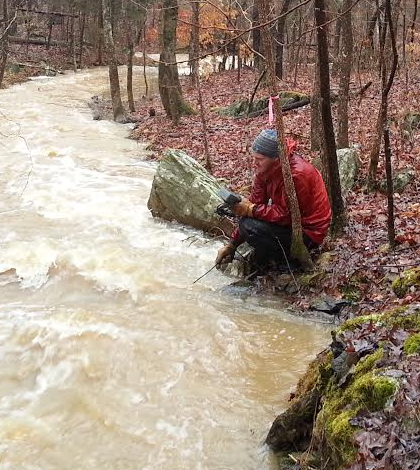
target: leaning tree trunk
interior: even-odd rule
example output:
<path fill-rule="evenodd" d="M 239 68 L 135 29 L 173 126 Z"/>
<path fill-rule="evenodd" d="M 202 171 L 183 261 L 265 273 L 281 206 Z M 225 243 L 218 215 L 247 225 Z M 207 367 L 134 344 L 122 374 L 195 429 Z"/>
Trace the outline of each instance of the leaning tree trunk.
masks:
<path fill-rule="evenodd" d="M 178 5 L 177 0 L 163 0 L 162 19 L 161 52 L 159 66 L 159 90 L 163 106 L 168 117 L 170 117 L 175 125 L 178 124 L 180 116 L 194 113 L 191 107 L 183 98 L 179 79 L 175 53 L 176 47 L 176 35 L 178 11 Z"/>
<path fill-rule="evenodd" d="M 109 69 L 110 87 L 114 119 L 116 121 L 120 120 L 124 114 L 124 110 L 121 99 L 120 87 L 118 70 L 118 66 L 115 47 L 113 37 L 111 19 L 110 0 L 102 0 L 103 21 L 104 33 L 107 48 Z"/>
<path fill-rule="evenodd" d="M 332 222 L 331 229 L 333 234 L 339 233 L 343 227 L 346 221 L 345 210 L 341 190 L 341 185 L 339 175 L 336 147 L 331 108 L 330 86 L 329 65 L 327 34 L 324 25 L 326 23 L 325 6 L 324 0 L 315 0 L 315 19 L 317 30 L 318 56 L 320 85 L 321 105 L 322 123 L 324 140 L 323 159 L 323 165 L 327 168 L 329 183 L 329 192 L 332 210 Z"/>
<path fill-rule="evenodd" d="M 352 21 L 351 12 L 352 0 L 344 0 L 343 5 L 343 10 L 345 13 L 342 18 L 341 23 L 342 30 L 341 33 L 342 39 L 340 51 L 340 78 L 338 104 L 337 111 L 338 123 L 337 148 L 345 148 L 349 147 L 349 120 L 348 109 L 350 82 L 351 73 L 353 58 L 353 42 Z"/>
<path fill-rule="evenodd" d="M 292 233 L 291 256 L 299 261 L 305 269 L 313 268 L 313 264 L 309 253 L 303 241 L 301 218 L 299 206 L 289 161 L 287 155 L 285 145 L 285 135 L 283 119 L 280 100 L 276 99 L 274 102 L 274 108 L 278 138 L 278 144 L 283 177 L 292 223 Z M 270 94 L 273 97 L 277 96 L 277 81 L 275 71 L 274 49 L 268 25 L 262 27 L 261 34 L 266 62 L 267 78 Z M 258 0 L 258 7 L 259 17 L 262 22 L 267 22 L 270 15 L 270 7 L 269 0 Z"/>
<path fill-rule="evenodd" d="M 276 58 L 276 74 L 278 78 L 283 79 L 283 66 L 284 48 L 284 44 L 286 16 L 281 16 L 277 23 L 277 35 Z M 281 10 L 280 15 L 284 15 L 288 10 L 291 4 L 291 0 L 284 0 Z"/>

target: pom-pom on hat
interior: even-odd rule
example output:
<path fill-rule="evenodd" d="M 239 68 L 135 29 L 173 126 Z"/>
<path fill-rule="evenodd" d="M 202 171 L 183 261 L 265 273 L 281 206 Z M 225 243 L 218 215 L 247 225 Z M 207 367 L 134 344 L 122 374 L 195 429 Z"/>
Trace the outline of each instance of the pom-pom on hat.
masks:
<path fill-rule="evenodd" d="M 277 137 L 277 132 L 272 129 L 263 129 L 258 135 L 255 139 L 252 146 L 252 151 L 273 159 L 277 158 L 279 155 Z"/>

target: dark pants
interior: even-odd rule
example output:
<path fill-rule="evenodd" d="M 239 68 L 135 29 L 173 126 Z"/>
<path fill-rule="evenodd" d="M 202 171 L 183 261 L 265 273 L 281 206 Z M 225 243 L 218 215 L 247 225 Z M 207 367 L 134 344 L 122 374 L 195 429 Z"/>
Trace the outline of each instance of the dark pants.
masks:
<path fill-rule="evenodd" d="M 239 231 L 242 238 L 255 249 L 255 261 L 258 266 L 266 266 L 270 260 L 280 264 L 284 264 L 290 260 L 290 254 L 292 231 L 291 226 L 280 226 L 272 223 L 250 218 L 242 217 L 239 222 Z M 309 250 L 316 248 L 318 246 L 305 234 L 303 234 L 303 241 Z"/>

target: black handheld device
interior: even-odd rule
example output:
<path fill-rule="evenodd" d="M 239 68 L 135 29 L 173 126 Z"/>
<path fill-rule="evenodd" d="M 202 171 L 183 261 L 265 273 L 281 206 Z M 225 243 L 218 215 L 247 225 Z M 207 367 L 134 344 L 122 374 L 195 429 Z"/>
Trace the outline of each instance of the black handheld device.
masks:
<path fill-rule="evenodd" d="M 219 197 L 229 206 L 232 206 L 241 201 L 241 196 L 238 195 L 230 191 L 225 188 L 221 188 L 218 193 Z"/>
<path fill-rule="evenodd" d="M 219 205 L 216 209 L 216 213 L 220 216 L 225 217 L 236 217 L 231 208 L 237 203 L 241 202 L 241 196 L 238 195 L 222 187 L 218 192 L 218 196 L 225 202 Z"/>

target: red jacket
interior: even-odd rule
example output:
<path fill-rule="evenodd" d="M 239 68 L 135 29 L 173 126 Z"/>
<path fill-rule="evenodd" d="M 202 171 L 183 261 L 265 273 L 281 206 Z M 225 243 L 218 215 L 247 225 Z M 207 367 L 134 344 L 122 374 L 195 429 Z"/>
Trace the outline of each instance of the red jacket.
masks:
<path fill-rule="evenodd" d="M 317 244 L 321 243 L 326 235 L 330 224 L 331 216 L 331 210 L 328 195 L 321 175 L 316 168 L 301 157 L 294 154 L 296 147 L 296 141 L 286 138 L 286 146 L 302 218 L 303 232 Z M 256 204 L 254 211 L 254 218 L 284 226 L 291 226 L 291 217 L 285 190 L 280 160 L 278 158 L 275 163 L 267 173 L 255 175 L 250 198 L 251 202 Z M 243 241 L 240 236 L 238 228 L 232 233 L 232 241 L 237 245 Z M 271 198 L 271 205 L 267 204 Z"/>

